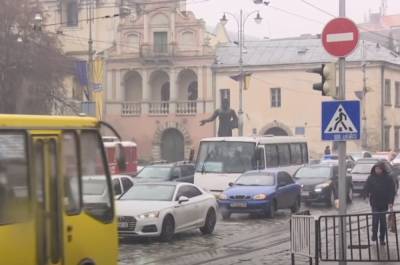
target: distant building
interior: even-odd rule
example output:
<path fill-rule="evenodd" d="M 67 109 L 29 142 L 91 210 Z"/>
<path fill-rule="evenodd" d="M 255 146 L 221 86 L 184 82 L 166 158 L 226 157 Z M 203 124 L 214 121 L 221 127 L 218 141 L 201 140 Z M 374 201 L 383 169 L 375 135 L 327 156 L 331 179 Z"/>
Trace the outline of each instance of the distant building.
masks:
<path fill-rule="evenodd" d="M 132 15 L 122 19 L 117 29 L 117 36 L 115 45 L 106 51 L 106 93 L 105 120 L 109 121 L 118 129 L 125 139 L 132 139 L 138 143 L 140 155 L 143 159 L 177 161 L 189 158 L 190 150 L 196 148 L 201 138 L 214 135 L 215 130 L 214 125 L 210 124 L 200 128 L 200 120 L 210 116 L 215 107 L 212 72 L 211 68 L 215 59 L 215 52 L 210 43 L 210 34 L 206 31 L 204 21 L 196 18 L 193 13 L 185 9 L 184 1 L 160 1 L 145 1 L 137 5 Z"/>
<path fill-rule="evenodd" d="M 307 69 L 318 67 L 323 63 L 337 61 L 323 50 L 319 37 L 308 37 L 281 39 L 245 43 L 247 52 L 244 56 L 245 71 L 252 74 L 248 90 L 244 91 L 244 130 L 246 135 L 252 135 L 256 130 L 259 134 L 284 135 L 304 135 L 308 139 L 311 152 L 315 157 L 322 153 L 327 143 L 321 141 L 321 101 L 331 99 L 312 89 L 312 85 L 321 81 L 318 75 L 306 72 Z M 365 107 L 366 111 L 366 147 L 361 146 L 361 141 L 350 142 L 348 150 L 359 150 L 363 148 L 378 150 L 400 149 L 400 81 L 400 60 L 399 56 L 382 46 L 366 41 L 364 45 L 360 44 L 356 51 L 348 59 L 346 77 L 346 99 L 357 99 L 363 89 L 363 80 L 362 63 L 366 62 L 366 84 L 369 91 L 366 95 Z M 230 77 L 238 74 L 239 49 L 237 45 L 226 44 L 217 47 L 216 72 L 216 89 L 230 88 L 231 100 L 232 107 L 237 110 L 239 98 L 238 91 L 238 83 Z"/>

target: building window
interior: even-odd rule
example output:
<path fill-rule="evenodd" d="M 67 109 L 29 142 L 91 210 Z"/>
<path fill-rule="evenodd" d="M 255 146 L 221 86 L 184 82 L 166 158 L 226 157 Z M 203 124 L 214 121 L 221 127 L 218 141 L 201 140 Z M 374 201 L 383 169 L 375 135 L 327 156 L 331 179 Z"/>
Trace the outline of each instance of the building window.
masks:
<path fill-rule="evenodd" d="M 390 126 L 385 126 L 384 129 L 384 137 L 383 150 L 385 151 L 389 151 L 390 149 Z"/>
<path fill-rule="evenodd" d="M 305 127 L 295 127 L 295 135 L 305 135 Z"/>
<path fill-rule="evenodd" d="M 166 32 L 154 32 L 154 52 L 159 53 L 167 53 L 168 51 L 168 33 Z"/>
<path fill-rule="evenodd" d="M 74 77 L 73 82 L 72 95 L 72 99 L 80 101 L 83 100 L 83 88 L 78 79 Z"/>
<path fill-rule="evenodd" d="M 74 27 L 78 26 L 79 15 L 78 4 L 76 0 L 68 0 L 66 4 L 66 26 L 69 27 Z"/>
<path fill-rule="evenodd" d="M 391 81 L 390 79 L 386 79 L 385 82 L 384 99 L 384 104 L 387 106 L 391 106 Z"/>
<path fill-rule="evenodd" d="M 277 108 L 281 107 L 281 88 L 271 88 L 271 107 L 273 108 Z"/>
<path fill-rule="evenodd" d="M 400 127 L 395 127 L 394 132 L 394 148 L 397 153 L 400 149 Z"/>
<path fill-rule="evenodd" d="M 395 105 L 396 107 L 400 107 L 400 82 L 395 82 Z"/>

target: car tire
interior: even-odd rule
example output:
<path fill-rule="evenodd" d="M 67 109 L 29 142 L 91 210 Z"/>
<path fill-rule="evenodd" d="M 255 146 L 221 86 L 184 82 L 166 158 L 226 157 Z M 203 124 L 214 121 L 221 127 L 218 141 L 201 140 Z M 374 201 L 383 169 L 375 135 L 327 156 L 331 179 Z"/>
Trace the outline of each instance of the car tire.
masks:
<path fill-rule="evenodd" d="M 215 210 L 212 208 L 210 208 L 207 213 L 204 226 L 200 228 L 201 233 L 204 235 L 208 234 L 212 234 L 214 230 L 216 224 L 217 218 Z"/>
<path fill-rule="evenodd" d="M 231 215 L 232 214 L 228 211 L 226 210 L 222 210 L 224 211 L 221 211 L 222 219 L 225 220 L 229 219 Z"/>
<path fill-rule="evenodd" d="M 329 207 L 333 207 L 335 204 L 335 199 L 334 190 L 332 189 L 329 194 L 329 197 L 327 201 L 326 202 L 326 206 Z"/>
<path fill-rule="evenodd" d="M 353 192 L 353 188 L 351 187 L 350 186 L 348 193 L 348 194 L 347 198 L 348 196 L 347 201 L 348 203 L 352 203 L 353 201 L 353 196 L 354 196 Z"/>
<path fill-rule="evenodd" d="M 298 197 L 295 202 L 293 206 L 290 209 L 292 213 L 297 213 L 300 209 L 301 205 L 301 201 L 300 197 Z"/>
<path fill-rule="evenodd" d="M 162 231 L 160 236 L 160 240 L 163 242 L 167 242 L 171 241 L 174 235 L 175 231 L 175 223 L 173 217 L 170 215 L 168 215 L 164 218 L 162 226 Z"/>
<path fill-rule="evenodd" d="M 266 217 L 270 218 L 274 218 L 275 217 L 276 207 L 277 209 L 276 205 L 276 201 L 274 201 L 276 200 L 272 201 L 269 205 L 268 209 L 266 211 Z"/>

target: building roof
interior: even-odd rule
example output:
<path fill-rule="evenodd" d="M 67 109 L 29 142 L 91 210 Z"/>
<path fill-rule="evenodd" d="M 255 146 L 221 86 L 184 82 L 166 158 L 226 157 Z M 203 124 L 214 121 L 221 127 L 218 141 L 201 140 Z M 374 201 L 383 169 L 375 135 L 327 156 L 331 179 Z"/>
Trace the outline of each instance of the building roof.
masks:
<path fill-rule="evenodd" d="M 335 57 L 330 56 L 324 49 L 320 39 L 315 36 L 308 37 L 255 41 L 246 42 L 244 56 L 243 54 L 244 65 L 249 66 L 274 65 L 313 63 L 317 63 L 335 61 Z M 376 43 L 365 41 L 364 47 L 366 51 L 365 61 L 383 61 L 400 65 L 400 56 L 386 48 Z M 237 66 L 239 59 L 239 46 L 229 43 L 218 47 L 216 52 L 217 58 L 217 66 L 222 67 Z M 363 61 L 363 45 L 361 41 L 359 45 L 356 49 L 347 59 L 349 61 Z"/>

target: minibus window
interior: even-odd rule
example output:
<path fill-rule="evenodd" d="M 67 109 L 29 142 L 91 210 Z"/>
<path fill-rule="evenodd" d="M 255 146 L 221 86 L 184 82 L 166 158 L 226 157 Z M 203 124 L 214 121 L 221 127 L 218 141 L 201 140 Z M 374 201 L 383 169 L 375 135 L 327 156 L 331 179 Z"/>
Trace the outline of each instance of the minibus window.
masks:
<path fill-rule="evenodd" d="M 62 160 L 64 179 L 64 205 L 65 211 L 67 215 L 75 215 L 80 213 L 80 192 L 79 173 L 78 154 L 77 139 L 76 134 L 71 132 L 63 133 L 62 146 Z"/>
<path fill-rule="evenodd" d="M 112 200 L 110 186 L 107 179 L 105 166 L 106 166 L 105 158 L 101 148 L 101 139 L 96 131 L 83 131 L 81 134 L 81 151 L 82 183 L 83 205 L 85 212 L 94 218 L 102 222 L 107 223 L 112 221 L 113 217 Z M 105 187 L 99 192 L 92 192 L 99 187 Z"/>
<path fill-rule="evenodd" d="M 22 133 L 1 133 L 0 136 L 0 225 L 8 224 L 23 221 L 27 216 L 29 208 L 29 204 L 28 171 L 26 149 L 26 136 Z"/>
<path fill-rule="evenodd" d="M 50 167 L 50 195 L 51 197 L 50 204 L 51 226 L 50 224 L 51 234 L 51 238 L 50 242 L 51 250 L 51 260 L 53 265 L 59 262 L 61 258 L 61 244 L 60 246 L 61 238 L 61 212 L 59 206 L 59 187 L 58 182 L 59 178 L 57 172 L 58 159 L 57 154 L 57 148 L 55 140 L 53 139 L 49 141 Z"/>

